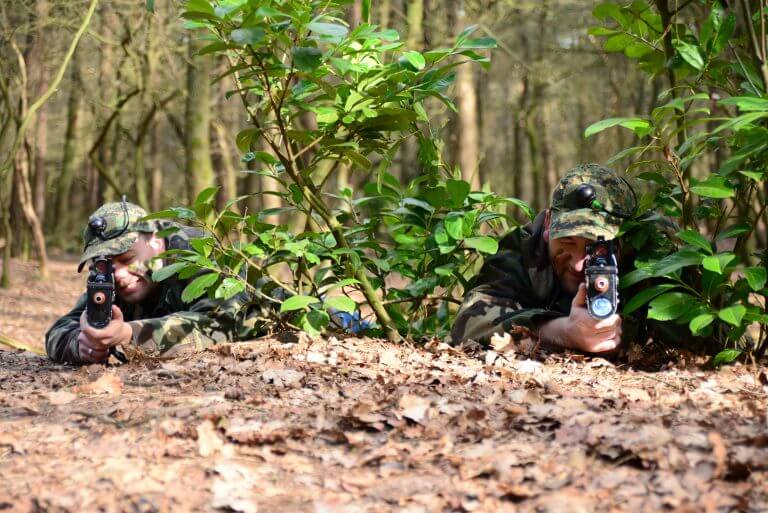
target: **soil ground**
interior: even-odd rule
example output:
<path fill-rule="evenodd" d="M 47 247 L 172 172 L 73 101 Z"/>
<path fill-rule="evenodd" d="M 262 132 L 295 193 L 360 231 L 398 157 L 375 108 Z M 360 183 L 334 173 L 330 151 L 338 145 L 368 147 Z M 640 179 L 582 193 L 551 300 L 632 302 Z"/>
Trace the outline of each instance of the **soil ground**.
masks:
<path fill-rule="evenodd" d="M 421 349 L 368 339 L 346 338 L 310 339 L 301 334 L 287 334 L 226 346 L 172 360 L 143 360 L 116 367 L 56 365 L 31 352 L 0 350 L 0 512 L 153 512 L 157 511 L 366 512 L 530 511 L 535 512 L 768 512 L 768 380 L 765 367 L 736 365 L 715 372 L 682 360 L 649 373 L 605 360 L 511 345 L 482 354 L 466 355 L 435 342 Z M 50 281 L 35 281 L 35 265 L 14 262 L 14 287 L 0 291 L 0 333 L 41 348 L 45 328 L 72 304 L 84 285 L 71 261 L 52 262 Z"/>

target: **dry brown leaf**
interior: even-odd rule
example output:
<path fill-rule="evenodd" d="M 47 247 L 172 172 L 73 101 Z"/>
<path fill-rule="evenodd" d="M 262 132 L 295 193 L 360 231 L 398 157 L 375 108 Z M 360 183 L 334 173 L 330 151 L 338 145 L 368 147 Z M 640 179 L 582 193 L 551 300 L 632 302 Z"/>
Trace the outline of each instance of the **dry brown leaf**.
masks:
<path fill-rule="evenodd" d="M 715 431 L 711 431 L 708 435 L 708 439 L 712 446 L 712 454 L 715 460 L 716 465 L 715 472 L 715 477 L 720 478 L 724 477 L 727 469 L 727 449 L 724 441 L 721 435 Z"/>
<path fill-rule="evenodd" d="M 306 375 L 302 372 L 290 369 L 267 369 L 262 374 L 262 380 L 266 383 L 270 383 L 280 387 L 286 387 L 291 388 L 300 386 L 302 380 Z"/>
<path fill-rule="evenodd" d="M 257 478 L 252 470 L 246 466 L 232 461 L 225 461 L 216 465 L 215 470 L 217 475 L 210 490 L 213 494 L 211 505 L 214 509 L 244 513 L 258 513 L 258 508 L 254 486 L 258 483 Z"/>
<path fill-rule="evenodd" d="M 650 401 L 651 399 L 650 394 L 645 389 L 629 387 L 622 387 L 620 390 L 620 395 L 630 401 Z"/>
<path fill-rule="evenodd" d="M 123 387 L 122 379 L 116 374 L 112 372 L 105 372 L 96 380 L 87 384 L 74 387 L 73 391 L 82 394 L 98 394 L 121 395 Z"/>
<path fill-rule="evenodd" d="M 203 457 L 209 457 L 221 451 L 225 444 L 225 443 L 219 435 L 212 421 L 206 420 L 197 426 L 196 431 L 197 431 L 198 451 L 199 455 Z"/>
<path fill-rule="evenodd" d="M 430 404 L 429 400 L 413 394 L 406 394 L 400 398 L 398 414 L 402 417 L 404 417 L 418 423 L 423 424 L 428 415 Z"/>
<path fill-rule="evenodd" d="M 69 404 L 77 398 L 76 394 L 66 391 L 61 390 L 61 391 L 50 392 L 46 395 L 50 403 L 54 405 L 62 405 Z"/>

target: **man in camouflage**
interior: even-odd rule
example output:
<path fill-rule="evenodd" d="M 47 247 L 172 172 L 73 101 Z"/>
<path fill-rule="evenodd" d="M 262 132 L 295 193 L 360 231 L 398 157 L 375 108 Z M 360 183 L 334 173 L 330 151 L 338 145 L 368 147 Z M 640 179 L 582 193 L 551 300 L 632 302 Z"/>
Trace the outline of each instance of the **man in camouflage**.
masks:
<path fill-rule="evenodd" d="M 140 206 L 124 202 L 105 204 L 94 212 L 90 219 L 100 218 L 107 224 L 97 233 L 90 221 L 83 233 L 85 248 L 78 269 L 97 256 L 110 256 L 113 262 L 116 298 L 112 308 L 112 320 L 105 328 L 97 329 L 88 324 L 85 317 L 86 294 L 81 295 L 70 312 L 56 321 L 46 334 L 46 352 L 53 361 L 77 364 L 100 363 L 107 361 L 111 348 L 120 347 L 124 352 L 171 356 L 189 348 L 202 348 L 213 343 L 255 337 L 260 329 L 249 295 L 241 293 L 225 301 L 213 301 L 204 297 L 185 304 L 180 295 L 189 281 L 173 276 L 160 282 L 153 282 L 151 274 L 164 264 L 157 256 L 167 249 L 189 249 L 189 239 L 202 235 L 196 230 L 165 221 L 141 221 L 147 214 Z M 158 232 L 175 226 L 177 230 L 164 237 L 159 236 Z"/>
<path fill-rule="evenodd" d="M 636 208 L 634 194 L 630 185 L 614 171 L 595 164 L 584 164 L 570 170 L 558 183 L 553 193 L 550 208 L 538 214 L 532 223 L 508 235 L 500 242 L 499 251 L 485 262 L 471 289 L 467 292 L 452 329 L 449 342 L 457 344 L 471 340 L 487 344 L 493 335 L 516 330 L 530 331 L 543 342 L 592 353 L 613 351 L 621 341 L 622 319 L 617 313 L 603 320 L 592 319 L 585 306 L 586 292 L 584 272 L 587 245 L 601 236 L 608 240 L 614 239 L 618 233 L 623 217 L 629 217 Z M 593 186 L 597 201 L 587 208 L 575 208 L 571 201 L 574 191 L 585 185 Z"/>

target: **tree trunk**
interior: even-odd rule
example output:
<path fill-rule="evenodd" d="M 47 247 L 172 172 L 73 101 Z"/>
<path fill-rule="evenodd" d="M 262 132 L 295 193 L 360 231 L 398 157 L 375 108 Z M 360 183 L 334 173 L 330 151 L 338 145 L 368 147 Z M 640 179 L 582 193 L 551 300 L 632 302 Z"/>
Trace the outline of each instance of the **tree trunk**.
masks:
<path fill-rule="evenodd" d="M 477 99 L 476 88 L 474 76 L 474 67 L 466 63 L 459 66 L 457 71 L 456 92 L 458 106 L 459 126 L 458 153 L 457 161 L 460 167 L 463 179 L 469 183 L 472 190 L 479 190 L 481 186 L 479 170 L 479 137 Z M 457 2 L 456 31 L 457 36 L 465 27 L 465 13 L 462 2 Z"/>
<path fill-rule="evenodd" d="M 218 178 L 217 182 L 221 185 L 222 188 L 217 196 L 217 210 L 222 211 L 228 201 L 237 197 L 236 176 L 236 171 L 232 159 L 233 151 L 229 141 L 227 132 L 225 127 L 222 123 L 216 122 L 214 124 L 217 146 L 214 157 L 218 164 L 216 167 Z"/>
<path fill-rule="evenodd" d="M 150 178 L 151 182 L 150 199 L 150 207 L 152 211 L 156 212 L 162 209 L 163 168 L 164 165 L 159 123 L 156 122 L 152 124 L 151 133 L 151 141 L 152 163 Z"/>
<path fill-rule="evenodd" d="M 188 92 L 186 107 L 185 129 L 186 137 L 186 152 L 188 197 L 189 203 L 193 202 L 199 192 L 214 185 L 214 173 L 211 158 L 210 135 L 211 101 L 211 92 L 210 83 L 211 79 L 212 59 L 210 55 L 202 56 L 197 56 L 197 51 L 203 46 L 202 42 L 190 36 L 188 44 L 187 86 Z"/>
<path fill-rule="evenodd" d="M 29 173 L 29 162 L 25 151 L 18 151 L 14 160 L 14 172 L 16 189 L 20 206 L 24 216 L 32 232 L 38 254 L 39 262 L 39 276 L 43 278 L 47 277 L 48 273 L 48 260 L 46 247 L 42 227 L 36 212 L 34 208 L 32 190 Z M 26 142 L 25 147 L 30 148 Z"/>
<path fill-rule="evenodd" d="M 83 85 L 81 81 L 79 51 L 73 57 L 70 90 L 67 107 L 67 119 L 62 161 L 61 174 L 58 181 L 55 208 L 55 218 L 52 223 L 56 228 L 55 233 L 60 243 L 69 235 L 67 228 L 72 220 L 70 214 L 72 209 L 71 194 L 71 188 L 73 180 L 76 154 L 78 146 L 78 124 Z"/>
<path fill-rule="evenodd" d="M 391 0 L 383 0 L 378 3 L 379 7 L 379 18 L 378 23 L 381 28 L 385 29 L 389 27 L 390 22 L 391 4 Z"/>
<path fill-rule="evenodd" d="M 411 50 L 415 50 L 422 51 L 424 39 L 423 26 L 423 13 L 424 0 L 409 0 L 407 3 L 407 19 L 408 33 L 406 43 L 406 47 Z"/>
<path fill-rule="evenodd" d="M 48 87 L 50 79 L 45 52 L 45 38 L 41 36 L 46 33 L 46 25 L 48 21 L 50 6 L 47 0 L 35 0 L 34 30 L 30 31 L 28 40 L 29 44 L 25 58 L 28 68 L 30 98 L 39 98 Z M 32 162 L 31 175 L 34 181 L 32 194 L 34 207 L 37 217 L 41 221 L 45 219 L 45 212 L 47 181 L 46 156 L 47 156 L 48 114 L 47 108 L 44 104 L 37 112 L 33 131 Z"/>

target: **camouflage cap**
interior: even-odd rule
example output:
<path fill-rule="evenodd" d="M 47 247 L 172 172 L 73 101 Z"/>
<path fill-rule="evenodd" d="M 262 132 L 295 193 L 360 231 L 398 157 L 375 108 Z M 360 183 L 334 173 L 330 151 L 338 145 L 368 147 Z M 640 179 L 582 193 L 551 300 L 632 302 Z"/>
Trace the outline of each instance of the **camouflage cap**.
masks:
<path fill-rule="evenodd" d="M 140 232 L 149 233 L 155 232 L 157 228 L 155 221 L 140 221 L 143 217 L 147 216 L 147 212 L 139 206 L 128 202 L 105 203 L 91 215 L 83 232 L 84 246 L 84 251 L 79 263 L 78 272 L 80 272 L 86 262 L 97 256 L 112 256 L 124 253 L 134 244 Z"/>
<path fill-rule="evenodd" d="M 635 195 L 628 181 L 612 170 L 594 163 L 581 164 L 567 172 L 558 183 L 553 193 L 551 204 L 550 235 L 551 239 L 573 236 L 579 236 L 594 240 L 601 236 L 608 240 L 615 238 L 620 228 L 623 218 L 628 218 L 632 216 L 636 207 Z M 594 191 L 594 198 L 585 202 L 580 200 L 579 195 L 584 189 L 585 184 L 591 186 Z"/>

